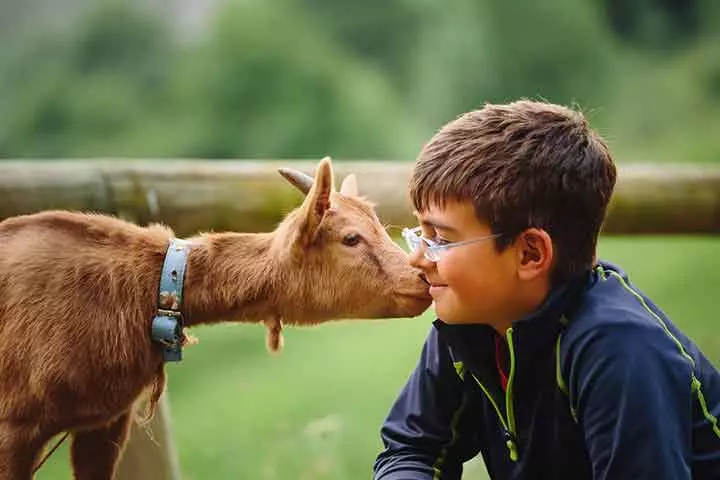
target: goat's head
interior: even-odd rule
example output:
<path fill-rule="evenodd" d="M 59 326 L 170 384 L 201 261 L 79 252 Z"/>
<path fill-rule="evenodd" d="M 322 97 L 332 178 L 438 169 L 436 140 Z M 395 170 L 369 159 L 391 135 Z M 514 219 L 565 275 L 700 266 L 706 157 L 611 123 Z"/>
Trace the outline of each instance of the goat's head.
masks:
<path fill-rule="evenodd" d="M 371 204 L 358 195 L 357 181 L 353 174 L 345 178 L 338 193 L 334 190 L 332 162 L 326 157 L 318 165 L 314 178 L 294 170 L 280 169 L 280 174 L 306 195 L 303 204 L 288 216 L 279 227 L 276 239 L 283 242 L 283 256 L 289 268 L 284 269 L 290 280 L 297 288 L 291 288 L 295 295 L 301 294 L 302 298 L 283 298 L 282 318 L 285 322 L 298 324 L 315 323 L 333 319 L 411 317 L 419 315 L 429 307 L 431 302 L 426 281 L 417 270 L 409 265 L 406 254 L 390 237 L 376 215 Z"/>

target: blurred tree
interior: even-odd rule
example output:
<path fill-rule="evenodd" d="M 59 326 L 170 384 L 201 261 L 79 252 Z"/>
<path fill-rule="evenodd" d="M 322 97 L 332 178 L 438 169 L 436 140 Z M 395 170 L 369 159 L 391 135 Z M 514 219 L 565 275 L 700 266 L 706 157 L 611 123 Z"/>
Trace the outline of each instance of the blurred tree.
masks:
<path fill-rule="evenodd" d="M 583 107 L 594 106 L 602 101 L 613 81 L 614 72 L 613 49 L 596 9 L 591 3 L 572 0 L 558 0 L 554 2 L 537 2 L 533 0 L 515 0 L 511 2 L 468 1 L 454 2 L 451 9 L 445 4 L 425 3 L 429 25 L 423 31 L 422 54 L 418 56 L 418 82 L 413 101 L 421 103 L 423 112 L 429 112 L 433 124 L 446 120 L 460 112 L 481 106 L 485 101 L 500 102 L 523 97 L 542 98 L 561 103 L 578 103 Z M 436 108 L 427 105 L 435 102 Z"/>
<path fill-rule="evenodd" d="M 132 75 L 150 83 L 166 74 L 163 67 L 168 66 L 163 60 L 172 52 L 168 34 L 164 29 L 158 18 L 146 15 L 141 11 L 120 3 L 110 2 L 105 3 L 90 11 L 81 24 L 72 52 L 73 67 L 82 75 L 103 72 L 107 72 L 122 76 Z"/>
<path fill-rule="evenodd" d="M 619 37 L 633 45 L 639 47 L 658 49 L 666 49 L 683 45 L 696 38 L 699 32 L 700 22 L 700 0 L 604 0 L 604 6 L 609 23 L 614 31 Z"/>
<path fill-rule="evenodd" d="M 415 147 L 408 138 L 416 129 L 411 120 L 403 119 L 400 107 L 384 76 L 353 57 L 321 31 L 303 11 L 279 5 L 232 5 L 221 10 L 207 41 L 181 51 L 169 41 L 169 35 L 159 20 L 124 4 L 112 3 L 100 6 L 83 19 L 75 33 L 63 42 L 42 40 L 9 68 L 13 74 L 0 84 L 14 94 L 3 96 L 8 114 L 0 123 L 0 156 L 105 156 L 316 157 L 327 154 L 340 157 L 394 157 L 411 155 Z"/>
<path fill-rule="evenodd" d="M 219 14 L 208 43 L 199 47 L 190 60 L 182 77 L 181 95 L 188 100 L 183 115 L 189 127 L 185 152 L 192 156 L 213 157 L 316 157 L 328 154 L 340 157 L 392 157 L 407 152 L 404 132 L 412 130 L 412 125 L 404 121 L 395 97 L 381 74 L 347 54 L 340 45 L 334 44 L 303 10 L 294 7 L 248 3 L 226 7 Z"/>
<path fill-rule="evenodd" d="M 74 35 L 61 41 L 49 36 L 43 37 L 8 67 L 0 83 L 0 88 L 14 93 L 5 97 L 6 118 L 0 125 L 0 155 L 28 156 L 123 155 L 133 149 L 128 139 L 157 108 L 162 108 L 172 54 L 172 47 L 159 21 L 118 3 L 105 3 L 89 12 L 79 23 Z"/>
<path fill-rule="evenodd" d="M 306 10 L 308 14 L 315 18 L 319 28 L 327 33 L 332 40 L 340 43 L 345 50 L 386 73 L 396 87 L 402 88 L 413 80 L 411 67 L 414 56 L 417 52 L 418 42 L 422 29 L 428 26 L 430 20 L 418 0 L 368 0 L 361 2 L 349 0 L 291 0 L 299 10 Z"/>

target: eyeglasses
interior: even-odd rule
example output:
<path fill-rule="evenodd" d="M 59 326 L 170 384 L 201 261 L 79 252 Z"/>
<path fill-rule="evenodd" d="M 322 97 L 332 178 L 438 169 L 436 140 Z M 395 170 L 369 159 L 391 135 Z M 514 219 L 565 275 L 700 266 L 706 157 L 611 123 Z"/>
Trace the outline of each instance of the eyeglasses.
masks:
<path fill-rule="evenodd" d="M 432 240 L 422 236 L 422 231 L 420 226 L 413 228 L 403 228 L 402 235 L 406 242 L 411 253 L 416 252 L 424 243 L 425 247 L 424 256 L 428 261 L 436 262 L 450 249 L 456 247 L 489 240 L 502 236 L 502 233 L 493 234 L 458 242 L 441 244 Z"/>

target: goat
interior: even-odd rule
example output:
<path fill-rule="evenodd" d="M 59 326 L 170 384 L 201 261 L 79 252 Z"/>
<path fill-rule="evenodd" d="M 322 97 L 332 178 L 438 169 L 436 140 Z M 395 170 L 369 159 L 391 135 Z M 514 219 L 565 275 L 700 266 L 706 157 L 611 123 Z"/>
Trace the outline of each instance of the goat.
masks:
<path fill-rule="evenodd" d="M 62 211 L 47 211 L 0 221 L 0 450 L 0 479 L 30 479 L 45 444 L 57 433 L 67 432 L 72 435 L 71 458 L 75 479 L 112 479 L 128 434 L 134 404 L 148 391 L 154 406 L 165 386 L 163 347 L 151 339 L 152 322 L 158 311 L 160 274 L 174 232 L 162 225 L 143 227 L 107 215 Z M 187 267 L 184 276 L 184 294 L 180 307 L 186 326 L 224 322 L 266 323 L 268 348 L 275 352 L 282 346 L 281 325 L 310 325 L 337 319 L 411 317 L 419 315 L 431 305 L 427 283 L 385 231 L 369 202 L 358 196 L 355 175 L 345 177 L 339 192 L 335 191 L 331 160 L 326 157 L 317 165 L 314 179 L 297 171 L 280 169 L 284 177 L 307 195 L 300 206 L 288 214 L 272 233 L 206 233 L 188 239 Z"/>

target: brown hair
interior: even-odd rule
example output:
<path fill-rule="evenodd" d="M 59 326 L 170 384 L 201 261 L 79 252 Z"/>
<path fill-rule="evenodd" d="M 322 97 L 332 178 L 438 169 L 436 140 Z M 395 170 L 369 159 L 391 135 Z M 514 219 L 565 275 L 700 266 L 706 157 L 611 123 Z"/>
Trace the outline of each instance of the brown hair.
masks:
<path fill-rule="evenodd" d="M 499 250 L 507 247 L 520 232 L 531 227 L 544 229 L 551 236 L 556 253 L 552 280 L 556 282 L 564 281 L 591 267 L 600 230 L 616 180 L 616 170 L 607 144 L 589 125 L 582 113 L 554 104 L 524 100 L 504 105 L 485 105 L 482 109 L 468 112 L 441 128 L 423 148 L 413 171 L 410 186 L 410 194 L 416 210 L 423 211 L 431 203 L 443 207 L 447 201 L 472 201 L 479 220 L 488 222 L 493 232 L 507 234 L 495 240 Z"/>

